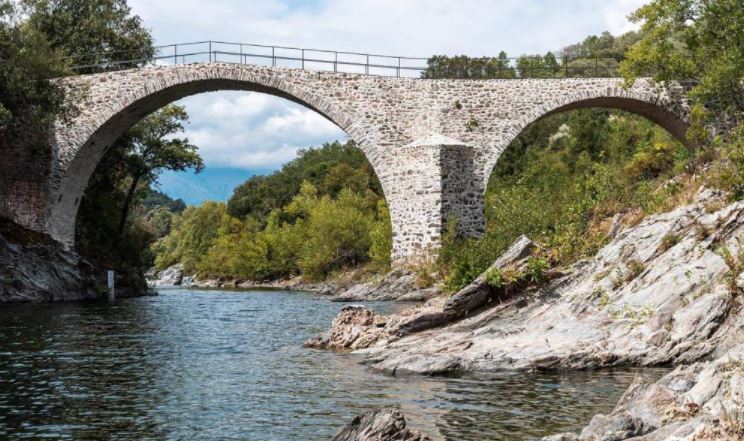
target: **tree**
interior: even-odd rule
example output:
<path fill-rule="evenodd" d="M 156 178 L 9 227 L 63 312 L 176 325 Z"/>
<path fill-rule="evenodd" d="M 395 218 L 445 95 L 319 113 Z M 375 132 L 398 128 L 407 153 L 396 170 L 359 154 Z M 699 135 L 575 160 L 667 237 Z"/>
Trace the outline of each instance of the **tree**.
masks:
<path fill-rule="evenodd" d="M 14 3 L 4 0 L 0 0 L 0 68 L 0 145 L 9 145 L 18 138 L 45 134 L 50 123 L 58 116 L 71 116 L 75 109 L 71 102 L 67 101 L 65 90 L 49 80 L 67 73 L 66 65 L 60 60 L 60 53 L 53 48 L 42 34 L 22 20 L 22 15 Z"/>
<path fill-rule="evenodd" d="M 642 23 L 642 38 L 630 48 L 620 70 L 630 85 L 637 76 L 651 75 L 656 81 L 693 81 L 694 85 L 689 95 L 699 103 L 718 111 L 723 111 L 740 118 L 744 112 L 744 5 L 741 0 L 654 0 L 632 13 L 631 20 Z"/>
<path fill-rule="evenodd" d="M 24 0 L 31 26 L 45 35 L 53 49 L 61 51 L 71 59 L 71 65 L 88 67 L 76 70 L 80 73 L 92 73 L 104 70 L 109 66 L 134 67 L 140 65 L 142 60 L 150 60 L 154 54 L 153 42 L 150 33 L 144 26 L 140 17 L 131 14 L 131 9 L 125 0 Z"/>
<path fill-rule="evenodd" d="M 254 176 L 236 188 L 228 203 L 228 212 L 231 216 L 244 219 L 252 215 L 261 220 L 266 220 L 270 213 L 287 205 L 300 190 L 302 182 L 308 181 L 318 188 L 320 192 L 335 196 L 344 188 L 350 188 L 359 192 L 370 190 L 382 197 L 382 189 L 371 165 L 362 151 L 350 140 L 344 144 L 336 142 L 326 144 L 319 148 L 300 150 L 297 158 L 284 165 L 281 170 L 267 176 Z"/>
<path fill-rule="evenodd" d="M 187 138 L 170 137 L 184 131 L 183 123 L 189 120 L 183 107 L 175 105 L 169 105 L 147 117 L 133 127 L 117 144 L 116 148 L 120 148 L 126 152 L 126 161 L 131 178 L 122 209 L 118 229 L 119 237 L 123 233 L 130 207 L 136 191 L 140 182 L 152 183 L 156 181 L 160 172 L 164 170 L 182 171 L 191 168 L 198 172 L 204 168 L 203 161 L 197 152 L 198 148 L 189 142 Z"/>

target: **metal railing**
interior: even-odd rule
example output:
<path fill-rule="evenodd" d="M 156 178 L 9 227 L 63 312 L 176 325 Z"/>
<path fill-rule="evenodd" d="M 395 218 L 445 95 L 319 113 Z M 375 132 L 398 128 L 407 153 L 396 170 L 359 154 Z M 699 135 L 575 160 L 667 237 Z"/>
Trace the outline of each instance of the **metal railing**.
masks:
<path fill-rule="evenodd" d="M 358 74 L 418 78 L 430 69 L 430 58 L 397 56 L 327 50 L 216 41 L 209 40 L 196 42 L 157 46 L 153 56 L 145 59 L 136 57 L 143 51 L 134 50 L 68 57 L 75 71 L 93 70 L 97 72 L 118 70 L 155 65 L 187 64 L 201 62 L 218 62 L 283 67 Z M 461 72 L 456 68 L 449 69 L 453 77 L 464 78 L 552 78 L 582 76 L 616 76 L 618 61 L 613 58 L 560 57 L 549 65 L 545 65 L 543 56 L 498 59 L 498 66 L 486 66 L 482 72 Z M 77 60 L 90 58 L 101 61 L 91 64 L 75 64 Z M 495 60 L 491 58 L 471 58 L 471 60 Z M 127 59 L 126 53 L 133 54 L 133 58 Z M 118 61 L 107 61 L 113 57 Z"/>

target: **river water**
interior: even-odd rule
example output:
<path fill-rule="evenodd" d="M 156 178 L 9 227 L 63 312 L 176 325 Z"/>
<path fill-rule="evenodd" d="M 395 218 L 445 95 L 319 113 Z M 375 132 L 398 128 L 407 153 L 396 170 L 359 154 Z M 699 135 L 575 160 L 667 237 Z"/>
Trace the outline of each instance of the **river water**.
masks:
<path fill-rule="evenodd" d="M 0 314 L 0 439 L 189 439 L 326 440 L 355 415 L 375 407 L 394 406 L 402 410 L 412 426 L 443 440 L 521 440 L 578 428 L 587 423 L 596 412 L 609 412 L 637 373 L 627 370 L 562 373 L 503 373 L 447 378 L 392 378 L 376 374 L 357 363 L 359 356 L 303 349 L 302 342 L 327 327 L 342 305 L 305 293 L 270 291 L 207 291 L 174 289 L 162 290 L 158 296 L 116 301 L 114 305 L 90 303 L 1 306 Z M 368 304 L 382 313 L 401 306 L 391 303 Z"/>

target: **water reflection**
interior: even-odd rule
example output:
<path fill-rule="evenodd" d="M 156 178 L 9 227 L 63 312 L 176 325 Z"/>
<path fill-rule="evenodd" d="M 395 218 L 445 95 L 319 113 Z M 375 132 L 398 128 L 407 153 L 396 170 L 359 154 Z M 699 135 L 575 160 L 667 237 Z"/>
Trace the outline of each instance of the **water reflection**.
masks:
<path fill-rule="evenodd" d="M 307 294 L 279 292 L 239 292 L 167 290 L 157 297 L 121 301 L 112 306 L 101 304 L 31 305 L 4 306 L 0 314 L 0 437 L 15 439 L 31 438 L 202 439 L 301 440 L 329 439 L 337 428 L 358 413 L 380 406 L 398 406 L 410 418 L 412 425 L 444 440 L 526 439 L 581 426 L 597 411 L 609 411 L 635 375 L 628 371 L 551 374 L 502 373 L 454 378 L 391 378 L 369 372 L 351 355 L 305 350 L 300 343 L 327 326 L 342 306 Z M 384 311 L 398 306 L 380 303 L 371 306 Z"/>

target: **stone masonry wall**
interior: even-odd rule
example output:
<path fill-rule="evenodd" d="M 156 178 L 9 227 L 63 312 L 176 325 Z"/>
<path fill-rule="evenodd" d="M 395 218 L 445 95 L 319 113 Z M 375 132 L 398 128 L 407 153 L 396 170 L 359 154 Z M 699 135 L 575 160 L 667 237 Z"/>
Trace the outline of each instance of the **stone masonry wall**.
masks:
<path fill-rule="evenodd" d="M 170 102 L 192 94 L 217 90 L 243 90 L 267 93 L 295 101 L 319 112 L 348 133 L 364 151 L 381 180 L 393 221 L 394 257 L 400 259 L 422 249 L 439 246 L 442 223 L 450 216 L 456 216 L 466 234 L 476 235 L 483 231 L 482 196 L 487 180 L 502 151 L 527 125 L 548 114 L 579 107 L 613 107 L 637 113 L 658 123 L 680 139 L 686 128 L 686 108 L 680 91 L 660 88 L 641 78 L 629 89 L 622 88 L 620 79 L 429 80 L 406 78 L 393 78 L 221 63 L 197 63 L 185 65 L 153 67 L 70 78 L 64 83 L 87 97 L 82 106 L 82 113 L 69 125 L 56 124 L 51 142 L 52 156 L 45 194 L 39 193 L 46 205 L 40 222 L 33 223 L 23 212 L 38 211 L 38 207 L 30 208 L 33 198 L 15 199 L 5 194 L 9 215 L 35 229 L 43 229 L 61 242 L 73 246 L 75 220 L 80 199 L 89 179 L 106 148 L 142 117 Z"/>

